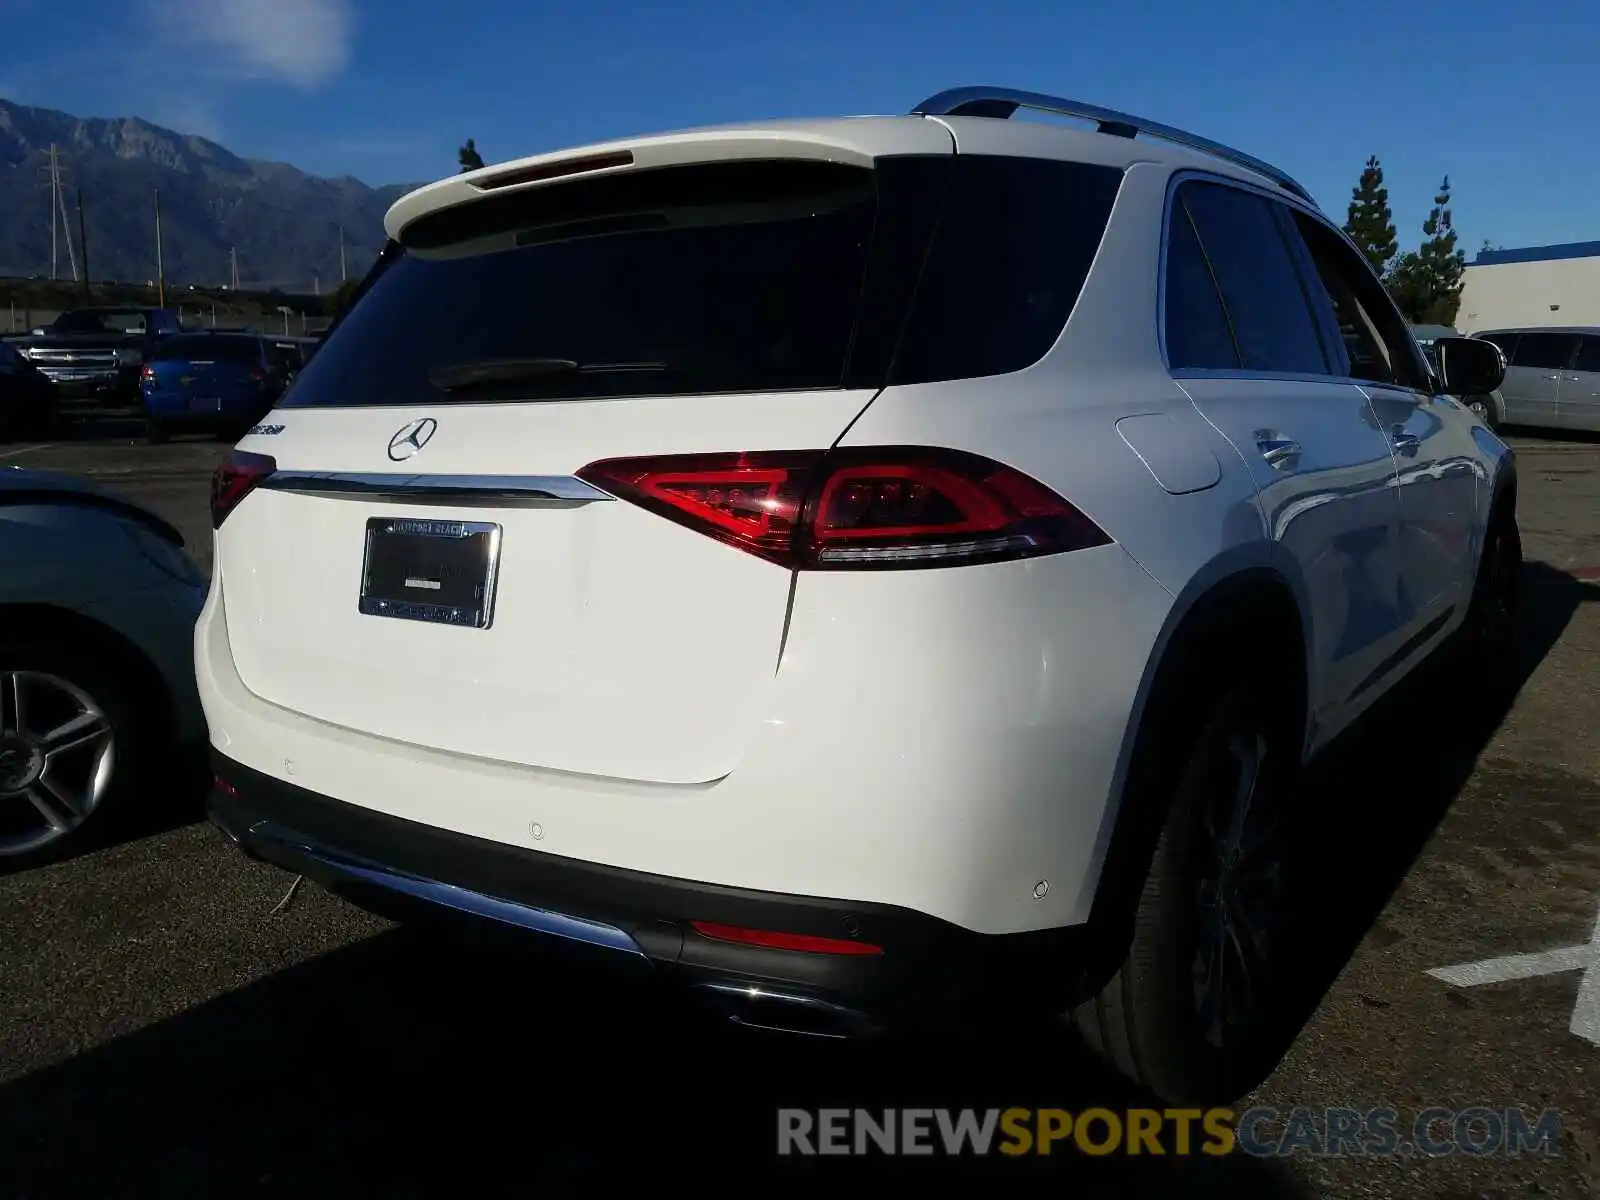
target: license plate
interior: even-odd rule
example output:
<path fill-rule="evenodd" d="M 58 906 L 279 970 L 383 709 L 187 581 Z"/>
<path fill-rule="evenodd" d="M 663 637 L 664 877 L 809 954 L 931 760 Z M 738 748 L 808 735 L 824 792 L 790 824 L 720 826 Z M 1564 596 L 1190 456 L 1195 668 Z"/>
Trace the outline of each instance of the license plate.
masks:
<path fill-rule="evenodd" d="M 362 614 L 487 629 L 492 618 L 501 536 L 500 525 L 480 522 L 372 517 L 367 523 L 359 609 Z"/>

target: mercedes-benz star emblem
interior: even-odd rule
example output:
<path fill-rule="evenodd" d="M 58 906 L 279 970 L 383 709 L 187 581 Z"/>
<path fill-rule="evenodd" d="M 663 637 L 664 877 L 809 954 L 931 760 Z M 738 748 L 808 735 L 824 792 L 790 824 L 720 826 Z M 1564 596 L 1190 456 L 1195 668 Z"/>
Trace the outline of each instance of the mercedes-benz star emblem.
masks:
<path fill-rule="evenodd" d="M 391 439 L 388 444 L 388 454 L 391 460 L 399 462 L 409 459 L 424 448 L 437 430 L 437 421 L 432 418 L 421 418 L 401 428 Z"/>

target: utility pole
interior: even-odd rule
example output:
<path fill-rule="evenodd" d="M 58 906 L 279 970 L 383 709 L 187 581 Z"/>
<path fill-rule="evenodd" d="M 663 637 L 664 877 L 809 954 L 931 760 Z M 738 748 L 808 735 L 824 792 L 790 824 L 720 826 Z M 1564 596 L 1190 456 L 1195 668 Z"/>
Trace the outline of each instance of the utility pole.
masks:
<path fill-rule="evenodd" d="M 73 249 L 71 226 L 65 206 L 64 194 L 67 174 L 61 164 L 62 155 L 59 146 L 52 142 L 48 151 L 48 164 L 41 169 L 50 192 L 51 234 L 51 279 L 59 279 L 59 251 L 60 241 L 64 236 L 74 281 L 78 279 L 76 260 Z"/>
<path fill-rule="evenodd" d="M 51 277 L 54 282 L 58 277 L 58 227 L 59 181 L 58 146 L 53 142 L 49 149 L 49 178 L 51 193 L 50 203 L 51 213 Z"/>
<path fill-rule="evenodd" d="M 345 234 L 342 224 L 339 228 L 340 252 L 341 283 L 348 282 L 347 262 Z"/>
<path fill-rule="evenodd" d="M 236 250 L 236 246 L 230 246 L 230 266 L 231 290 L 235 292 L 239 291 L 239 280 Z"/>
<path fill-rule="evenodd" d="M 84 293 L 86 302 L 92 300 L 85 218 L 82 187 L 77 187 L 76 194 L 80 245 L 83 261 L 83 281 Z"/>
<path fill-rule="evenodd" d="M 154 189 L 155 231 L 155 242 L 157 273 L 158 301 L 158 307 L 166 308 L 165 296 L 164 269 L 162 247 L 161 212 L 159 194 L 159 189 Z"/>

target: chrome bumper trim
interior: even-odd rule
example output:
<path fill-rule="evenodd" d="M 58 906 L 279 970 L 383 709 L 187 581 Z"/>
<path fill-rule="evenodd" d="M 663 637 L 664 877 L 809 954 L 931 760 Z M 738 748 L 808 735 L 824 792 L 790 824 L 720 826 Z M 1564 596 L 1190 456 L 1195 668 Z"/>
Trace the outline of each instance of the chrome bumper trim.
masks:
<path fill-rule="evenodd" d="M 614 926 L 537 908 L 406 873 L 317 843 L 270 820 L 260 820 L 250 827 L 244 841 L 264 843 L 288 852 L 288 856 L 311 858 L 339 875 L 463 913 L 571 941 L 645 958 L 644 951 L 630 935 Z"/>

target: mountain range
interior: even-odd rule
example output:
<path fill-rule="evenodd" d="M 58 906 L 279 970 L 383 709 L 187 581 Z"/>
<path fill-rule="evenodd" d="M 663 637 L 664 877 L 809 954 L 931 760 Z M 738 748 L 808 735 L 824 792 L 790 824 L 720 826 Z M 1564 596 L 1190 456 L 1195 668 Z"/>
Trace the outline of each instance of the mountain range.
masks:
<path fill-rule="evenodd" d="M 383 244 L 382 218 L 388 207 L 414 183 L 373 188 L 352 177 L 321 178 L 286 164 L 241 158 L 215 142 L 163 128 L 138 118 L 88 119 L 0 99 L 0 276 L 51 276 L 50 147 L 56 146 L 64 179 L 65 221 L 57 206 L 57 276 L 72 279 L 65 225 L 82 271 L 77 197 L 81 189 L 91 279 L 145 282 L 156 277 L 155 208 L 159 190 L 163 263 L 168 284 L 222 285 L 232 281 L 235 255 L 239 287 L 290 292 L 333 291 L 343 274 L 359 279 Z"/>

